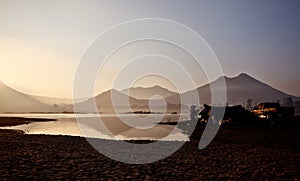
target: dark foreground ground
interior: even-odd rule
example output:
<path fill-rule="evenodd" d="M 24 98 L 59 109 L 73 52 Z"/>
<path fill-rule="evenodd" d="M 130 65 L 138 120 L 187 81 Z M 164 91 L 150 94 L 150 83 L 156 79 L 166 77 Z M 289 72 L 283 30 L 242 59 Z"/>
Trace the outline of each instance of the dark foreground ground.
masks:
<path fill-rule="evenodd" d="M 152 163 L 141 165 L 137 165 L 121 163 L 110 159 L 95 151 L 84 138 L 67 136 L 25 135 L 21 132 L 9 130 L 0 130 L 0 179 L 3 180 L 7 179 L 11 180 L 20 179 L 40 179 L 53 180 L 67 178 L 71 179 L 114 180 L 216 180 L 239 180 L 243 179 L 250 180 L 299 180 L 300 176 L 300 130 L 299 117 L 287 124 L 262 125 L 234 126 L 225 126 L 221 128 L 213 141 L 204 150 L 199 150 L 197 140 L 193 140 L 184 144 L 179 150 L 170 156 L 162 160 Z M 194 137 L 200 136 L 203 129 L 200 125 L 197 129 Z"/>
<path fill-rule="evenodd" d="M 14 117 L 0 117 L 0 127 L 3 126 L 15 126 L 17 125 L 28 124 L 32 122 L 39 122 L 52 121 L 56 121 L 55 119 L 51 119 L 37 118 L 30 118 Z"/>

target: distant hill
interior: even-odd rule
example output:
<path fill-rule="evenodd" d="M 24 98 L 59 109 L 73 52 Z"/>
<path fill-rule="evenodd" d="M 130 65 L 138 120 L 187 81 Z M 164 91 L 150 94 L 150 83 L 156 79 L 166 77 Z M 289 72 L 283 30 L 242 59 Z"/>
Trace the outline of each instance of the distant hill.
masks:
<path fill-rule="evenodd" d="M 252 77 L 248 75 L 243 73 L 236 77 L 230 78 L 226 77 L 225 79 L 227 88 L 227 98 L 229 103 L 231 103 L 235 104 L 245 102 L 248 98 L 252 99 L 254 103 L 264 102 L 266 101 L 275 102 L 278 100 L 282 102 L 280 103 L 283 103 L 287 97 L 292 97 L 294 101 L 299 100 L 300 100 L 300 98 L 283 92 L 272 87 L 267 84 L 255 79 Z"/>
<path fill-rule="evenodd" d="M 94 98 L 91 98 L 86 101 L 79 103 L 76 104 L 76 106 L 80 112 L 89 112 L 90 110 L 89 106 L 93 100 L 94 99 L 95 99 L 96 105 L 100 113 L 101 112 L 112 112 L 114 111 L 113 106 L 112 95 L 113 97 L 115 102 L 114 102 L 118 108 L 122 108 L 122 107 L 126 108 L 127 107 L 127 103 L 128 99 L 130 103 L 131 104 L 135 106 L 141 106 L 143 105 L 142 102 L 146 103 L 145 101 L 139 100 L 122 93 L 116 90 L 112 89 L 104 92 L 98 95 Z M 129 109 L 126 110 L 129 111 Z"/>
<path fill-rule="evenodd" d="M 121 91 L 121 92 L 137 99 L 149 99 L 154 96 L 157 95 L 163 97 L 163 98 L 176 94 L 176 93 L 169 90 L 165 88 L 158 86 L 155 86 L 151 87 L 134 87 L 127 89 Z"/>
<path fill-rule="evenodd" d="M 0 111 L 1 113 L 10 112 L 41 112 L 51 110 L 53 109 L 49 106 L 37 100 L 26 94 L 17 91 L 9 87 L 5 84 L 0 81 Z"/>
<path fill-rule="evenodd" d="M 279 99 L 282 103 L 287 97 L 291 97 L 295 100 L 300 100 L 300 98 L 292 95 L 287 94 L 268 85 L 267 84 L 255 79 L 252 77 L 244 73 L 243 73 L 235 77 L 230 78 L 228 77 L 222 77 L 225 79 L 227 94 L 227 102 L 230 104 L 243 104 L 248 99 L 252 99 L 254 104 L 256 103 L 268 101 L 275 102 Z M 210 84 L 207 84 L 196 89 L 198 90 L 199 98 L 201 103 L 211 103 L 210 97 L 211 97 L 210 89 L 210 85 L 218 84 L 216 83 L 222 79 L 220 78 Z M 196 100 L 192 96 L 192 91 L 188 91 L 180 95 L 187 99 L 189 104 L 194 104 Z M 166 98 L 167 102 L 172 103 L 179 103 L 180 101 L 179 95 L 173 95 Z"/>
<path fill-rule="evenodd" d="M 96 105 L 99 112 L 104 113 L 108 113 L 115 112 L 113 107 L 118 108 L 117 112 L 120 113 L 128 112 L 141 111 L 150 111 L 149 102 L 149 100 L 145 99 L 137 99 L 135 98 L 113 89 L 102 93 L 96 96 L 95 99 Z M 91 112 L 87 105 L 90 105 L 94 98 L 91 98 L 81 103 L 76 104 L 77 111 L 82 112 Z M 168 106 L 167 112 L 179 111 L 180 109 L 180 105 L 167 104 L 167 108 Z M 155 100 L 154 102 L 155 108 L 152 109 L 153 112 L 161 112 L 163 111 L 159 100 Z M 112 97 L 115 102 L 114 107 L 113 105 Z M 127 103 L 129 103 L 130 107 L 129 109 L 129 107 Z"/>
<path fill-rule="evenodd" d="M 48 97 L 44 96 L 28 95 L 35 99 L 39 101 L 48 105 L 51 105 L 52 106 L 56 104 L 57 105 L 62 106 L 60 107 L 69 106 L 73 104 L 73 99 L 71 98 L 64 98 Z M 82 102 L 87 100 L 89 98 L 78 98 L 74 100 L 76 101 L 75 102 L 77 103 Z"/>
<path fill-rule="evenodd" d="M 2 82 L 0 80 L 0 113 L 20 113 L 39 112 L 43 112 L 47 113 L 50 112 L 72 112 L 73 108 L 71 104 L 68 104 L 69 100 L 64 99 L 38 96 L 29 95 L 18 91 L 11 88 Z"/>
<path fill-rule="evenodd" d="M 33 98 L 41 102 L 49 105 L 53 105 L 55 104 L 59 105 L 68 104 L 72 104 L 73 102 L 73 100 L 69 98 L 57 98 L 49 97 L 41 96 L 29 95 Z"/>

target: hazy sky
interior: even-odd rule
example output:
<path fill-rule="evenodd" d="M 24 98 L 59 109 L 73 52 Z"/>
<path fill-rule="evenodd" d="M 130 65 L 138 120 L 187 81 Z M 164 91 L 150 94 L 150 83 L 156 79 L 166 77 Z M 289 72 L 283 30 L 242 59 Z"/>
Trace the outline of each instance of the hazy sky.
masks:
<path fill-rule="evenodd" d="M 71 97 L 73 80 L 80 57 L 88 46 L 100 33 L 113 26 L 128 20 L 143 18 L 161 18 L 173 20 L 186 25 L 193 29 L 203 37 L 213 49 L 221 64 L 225 75 L 232 76 L 244 72 L 287 93 L 300 96 L 300 1 L 273 1 L 263 1 L 259 0 L 245 1 L 238 0 L 234 1 L 178 1 L 170 0 L 148 1 L 144 0 L 130 1 L 89 1 L 85 0 L 65 1 L 27 1 L 1 0 L 0 5 L 0 80 L 12 87 L 20 91 L 32 94 L 57 97 Z M 208 79 L 204 78 L 196 82 L 199 86 L 205 83 Z M 108 84 L 103 90 L 110 88 Z M 178 73 L 178 79 L 182 78 Z"/>

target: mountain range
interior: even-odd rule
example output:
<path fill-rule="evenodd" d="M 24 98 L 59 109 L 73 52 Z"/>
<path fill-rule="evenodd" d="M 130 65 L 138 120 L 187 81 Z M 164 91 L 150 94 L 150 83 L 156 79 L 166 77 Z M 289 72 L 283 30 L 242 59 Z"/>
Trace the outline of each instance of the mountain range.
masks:
<path fill-rule="evenodd" d="M 239 104 L 244 104 L 248 99 L 252 100 L 254 104 L 261 102 L 278 102 L 276 101 L 284 102 L 287 97 L 292 97 L 294 101 L 299 101 L 300 98 L 283 92 L 272 87 L 244 73 L 243 73 L 235 77 L 221 77 L 211 83 L 197 88 L 197 94 L 198 92 L 200 102 L 205 103 L 211 103 L 211 91 L 210 87 L 217 87 L 219 81 L 224 80 L 226 85 L 227 103 L 232 105 Z M 190 104 L 194 102 L 193 91 L 188 91 L 180 95 Z M 178 93 L 173 95 L 166 98 L 167 102 L 176 104 L 180 102 L 180 96 Z"/>
<path fill-rule="evenodd" d="M 188 105 L 196 103 L 193 90 L 178 94 L 160 86 L 154 86 L 152 87 L 134 87 L 120 91 L 112 89 L 95 96 L 96 104 L 97 107 L 100 112 L 113 112 L 113 104 L 111 98 L 113 96 L 115 105 L 123 111 L 120 112 L 135 111 L 145 111 L 149 110 L 149 102 L 152 109 L 157 107 L 156 111 L 160 112 L 161 107 L 164 103 L 167 104 L 168 112 L 178 111 L 182 105 L 180 103 L 180 97 L 184 98 L 186 106 L 185 108 L 188 109 Z M 230 104 L 244 104 L 248 99 L 252 99 L 253 103 L 256 103 L 270 101 L 272 102 L 283 101 L 288 97 L 292 97 L 293 101 L 300 101 L 300 98 L 283 92 L 272 87 L 246 74 L 243 73 L 235 77 L 221 77 L 209 84 L 204 85 L 196 89 L 201 103 L 210 103 L 211 92 L 210 87 L 218 84 L 218 81 L 225 80 L 226 85 L 227 101 Z M 29 95 L 15 90 L 0 82 L 0 112 L 72 112 L 72 107 L 71 100 L 64 98 L 55 98 Z M 91 98 L 76 104 L 77 108 L 79 108 L 81 112 L 87 112 L 87 105 L 89 105 L 94 98 Z M 159 99 L 158 98 L 149 100 L 151 98 L 156 95 L 158 95 L 165 100 Z M 126 109 L 128 100 L 132 110 Z"/>
<path fill-rule="evenodd" d="M 148 99 L 152 98 L 157 99 L 160 97 L 163 98 L 167 98 L 165 97 L 171 96 L 177 93 L 175 92 L 173 92 L 165 88 L 161 87 L 157 85 L 156 86 L 150 87 L 130 87 L 132 88 L 122 90 L 121 92 L 137 99 Z M 154 97 L 154 96 L 158 96 L 159 97 Z"/>

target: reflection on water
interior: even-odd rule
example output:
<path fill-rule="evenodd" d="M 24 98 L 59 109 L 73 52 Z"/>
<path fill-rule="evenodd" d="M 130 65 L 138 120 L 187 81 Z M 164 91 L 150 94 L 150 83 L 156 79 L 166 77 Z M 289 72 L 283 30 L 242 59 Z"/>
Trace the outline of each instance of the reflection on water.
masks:
<path fill-rule="evenodd" d="M 25 125 L 21 125 L 9 127 L 2 127 L 5 129 L 13 129 L 22 130 L 29 134 L 40 134 L 63 135 L 80 136 L 97 138 L 123 140 L 137 139 L 166 140 L 175 140 L 186 141 L 188 140 L 188 136 L 182 133 L 182 130 L 172 125 L 161 125 L 155 124 L 161 120 L 163 122 L 176 121 L 181 122 L 187 119 L 188 115 L 162 115 L 156 114 L 146 115 L 126 114 L 122 114 L 118 116 L 109 114 L 101 115 L 101 122 L 96 114 L 82 114 L 76 115 L 77 122 L 73 114 L 5 114 L 6 117 L 11 116 L 16 117 L 39 118 L 52 118 L 57 119 L 57 121 L 41 122 L 36 122 Z"/>

